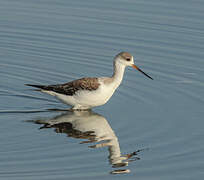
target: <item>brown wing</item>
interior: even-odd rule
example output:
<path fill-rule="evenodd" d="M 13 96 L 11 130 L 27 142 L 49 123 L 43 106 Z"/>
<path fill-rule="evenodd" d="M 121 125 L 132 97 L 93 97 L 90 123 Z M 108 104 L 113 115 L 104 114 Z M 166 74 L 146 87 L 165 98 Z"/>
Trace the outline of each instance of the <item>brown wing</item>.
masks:
<path fill-rule="evenodd" d="M 35 85 L 27 84 L 25 85 L 36 87 L 44 90 L 53 91 L 58 93 L 67 95 L 71 96 L 75 94 L 78 90 L 90 90 L 88 91 L 96 90 L 99 86 L 98 78 L 84 78 L 76 80 L 63 84 L 51 85 L 46 86 L 42 85 Z"/>

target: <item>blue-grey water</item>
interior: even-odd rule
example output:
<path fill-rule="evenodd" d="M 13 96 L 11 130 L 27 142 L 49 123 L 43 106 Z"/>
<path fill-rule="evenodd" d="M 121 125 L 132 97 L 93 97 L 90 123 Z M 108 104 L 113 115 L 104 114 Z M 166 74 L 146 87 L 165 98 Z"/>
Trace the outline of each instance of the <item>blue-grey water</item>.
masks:
<path fill-rule="evenodd" d="M 204 179 L 204 51 L 204 1 L 200 0 L 156 0 L 152 1 L 144 0 L 111 0 L 100 1 L 88 0 L 84 1 L 76 0 L 43 0 L 0 0 L 0 145 L 0 180 L 34 180 L 101 179 L 134 179 L 197 180 Z M 46 109 L 63 109 L 70 108 L 51 96 L 34 91 L 29 87 L 23 85 L 27 83 L 38 84 L 51 84 L 62 83 L 85 76 L 107 76 L 112 74 L 112 62 L 115 55 L 121 51 L 129 51 L 135 58 L 135 64 L 155 79 L 150 80 L 134 69 L 127 68 L 122 84 L 107 104 L 100 107 L 94 108 L 92 112 L 81 112 L 75 113 L 59 111 L 46 111 Z"/>

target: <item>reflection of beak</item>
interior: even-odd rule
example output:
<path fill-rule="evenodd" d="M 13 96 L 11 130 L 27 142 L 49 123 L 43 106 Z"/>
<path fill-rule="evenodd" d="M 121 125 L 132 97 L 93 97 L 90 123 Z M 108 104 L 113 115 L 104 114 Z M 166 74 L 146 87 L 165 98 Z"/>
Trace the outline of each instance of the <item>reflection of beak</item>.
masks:
<path fill-rule="evenodd" d="M 136 69 L 142 73 L 149 78 L 153 80 L 153 78 L 148 75 L 135 65 L 133 64 L 132 63 L 132 67 Z"/>

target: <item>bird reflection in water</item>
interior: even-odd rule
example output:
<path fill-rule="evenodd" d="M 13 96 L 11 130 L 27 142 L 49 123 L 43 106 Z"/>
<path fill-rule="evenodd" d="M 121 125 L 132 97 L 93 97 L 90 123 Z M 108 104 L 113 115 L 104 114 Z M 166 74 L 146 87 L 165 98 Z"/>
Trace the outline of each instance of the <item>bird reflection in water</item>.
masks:
<path fill-rule="evenodd" d="M 128 173 L 131 171 L 128 169 L 124 169 L 125 166 L 128 166 L 128 163 L 135 160 L 138 160 L 137 154 L 140 150 L 127 154 L 122 155 L 121 153 L 118 139 L 108 122 L 103 116 L 98 114 L 91 111 L 76 111 L 72 112 L 67 112 L 55 117 L 48 120 L 35 120 L 34 122 L 38 124 L 44 124 L 40 129 L 49 128 L 54 128 L 56 133 L 65 133 L 69 137 L 83 139 L 79 144 L 87 144 L 96 143 L 87 147 L 91 148 L 95 148 L 108 147 L 109 156 L 108 157 L 110 163 L 114 169 L 114 170 L 109 173 L 114 174 Z"/>

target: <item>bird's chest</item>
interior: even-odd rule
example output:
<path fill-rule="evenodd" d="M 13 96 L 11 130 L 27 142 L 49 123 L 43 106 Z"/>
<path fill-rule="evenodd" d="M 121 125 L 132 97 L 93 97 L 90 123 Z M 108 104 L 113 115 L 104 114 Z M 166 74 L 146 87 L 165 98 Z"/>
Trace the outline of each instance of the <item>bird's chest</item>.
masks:
<path fill-rule="evenodd" d="M 103 85 L 105 84 L 101 85 L 100 89 L 99 87 L 99 91 L 100 97 L 101 97 L 106 101 L 112 96 L 116 88 L 114 86 L 110 85 Z"/>

